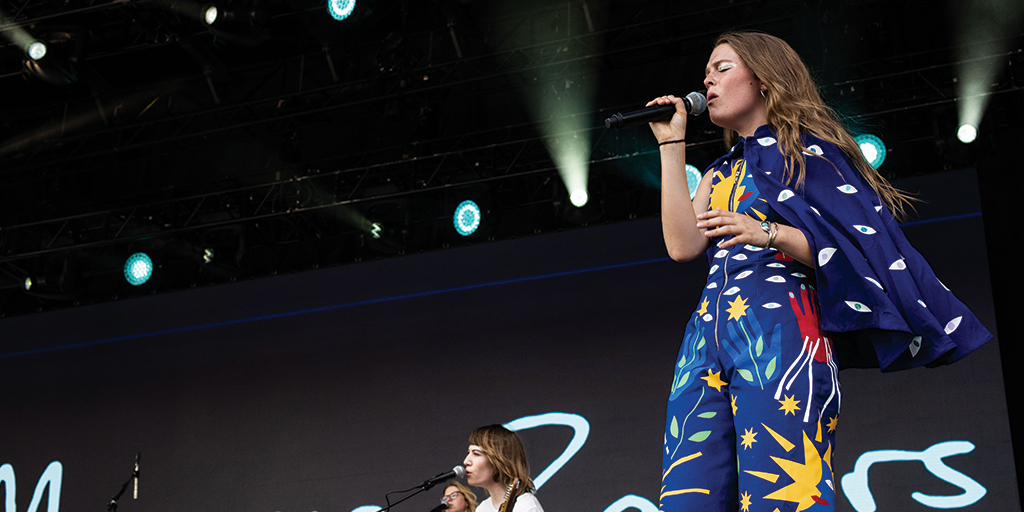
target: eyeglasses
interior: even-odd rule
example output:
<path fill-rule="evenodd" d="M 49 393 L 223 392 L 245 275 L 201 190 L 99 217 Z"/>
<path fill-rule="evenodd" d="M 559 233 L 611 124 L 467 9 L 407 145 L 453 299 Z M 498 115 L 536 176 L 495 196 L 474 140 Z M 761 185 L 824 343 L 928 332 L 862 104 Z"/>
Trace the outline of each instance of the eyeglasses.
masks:
<path fill-rule="evenodd" d="M 451 502 L 453 500 L 463 493 L 460 492 L 462 491 L 456 491 L 452 493 L 443 497 L 442 501 L 444 501 L 447 503 Z"/>

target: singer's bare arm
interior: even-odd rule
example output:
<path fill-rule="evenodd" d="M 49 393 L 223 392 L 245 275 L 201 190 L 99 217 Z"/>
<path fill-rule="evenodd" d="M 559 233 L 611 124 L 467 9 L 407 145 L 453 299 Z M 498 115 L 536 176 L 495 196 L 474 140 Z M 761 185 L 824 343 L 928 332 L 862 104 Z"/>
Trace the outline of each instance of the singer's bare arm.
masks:
<path fill-rule="evenodd" d="M 662 197 L 661 216 L 665 243 L 670 257 L 676 261 L 690 261 L 704 253 L 709 244 L 703 229 L 697 227 L 697 214 L 707 210 L 711 191 L 711 174 L 704 176 L 699 185 L 695 197 L 691 202 L 685 171 L 685 142 L 660 145 L 662 176 Z M 649 123 L 659 143 L 685 139 L 686 127 L 686 111 L 681 98 L 669 95 L 650 101 L 647 106 L 675 104 L 677 109 L 676 114 L 668 121 Z"/>

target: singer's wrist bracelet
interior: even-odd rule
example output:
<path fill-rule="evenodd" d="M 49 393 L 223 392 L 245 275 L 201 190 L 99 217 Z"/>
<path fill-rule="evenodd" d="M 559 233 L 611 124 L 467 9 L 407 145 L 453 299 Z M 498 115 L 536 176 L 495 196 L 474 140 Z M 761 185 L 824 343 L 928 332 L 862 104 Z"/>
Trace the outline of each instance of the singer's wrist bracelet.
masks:
<path fill-rule="evenodd" d="M 659 143 L 659 146 L 662 146 L 670 144 L 681 143 L 685 143 L 685 139 L 679 139 L 677 140 L 667 141 Z"/>

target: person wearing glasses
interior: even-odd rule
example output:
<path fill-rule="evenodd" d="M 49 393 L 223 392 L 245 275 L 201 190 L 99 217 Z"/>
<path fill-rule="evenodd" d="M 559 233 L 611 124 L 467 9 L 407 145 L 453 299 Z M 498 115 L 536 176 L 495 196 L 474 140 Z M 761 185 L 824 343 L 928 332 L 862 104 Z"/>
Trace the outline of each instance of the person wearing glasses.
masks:
<path fill-rule="evenodd" d="M 496 512 L 505 501 L 516 479 L 518 479 L 522 490 L 510 512 L 544 512 L 534 493 L 536 489 L 530 475 L 529 465 L 524 447 L 519 436 L 501 425 L 488 425 L 477 429 L 470 435 L 468 453 L 464 461 L 468 485 L 484 488 L 490 496 L 479 505 L 474 512 Z"/>
<path fill-rule="evenodd" d="M 475 512 L 478 505 L 477 499 L 475 493 L 466 485 L 456 481 L 449 484 L 445 489 L 441 502 L 447 505 L 446 510 L 450 512 Z"/>

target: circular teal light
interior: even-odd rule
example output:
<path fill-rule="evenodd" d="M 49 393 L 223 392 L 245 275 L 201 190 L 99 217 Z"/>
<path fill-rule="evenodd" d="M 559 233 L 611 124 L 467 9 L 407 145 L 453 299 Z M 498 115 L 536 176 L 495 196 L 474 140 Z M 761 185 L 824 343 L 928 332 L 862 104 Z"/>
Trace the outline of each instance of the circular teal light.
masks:
<path fill-rule="evenodd" d="M 886 149 L 884 144 L 881 139 L 873 135 L 867 134 L 862 134 L 854 138 L 861 151 L 865 158 L 872 167 L 876 169 L 883 163 L 886 156 Z"/>
<path fill-rule="evenodd" d="M 131 285 L 136 286 L 142 285 L 148 281 L 152 275 L 153 271 L 153 263 L 150 257 L 144 253 L 138 252 L 130 256 L 127 260 L 124 267 L 124 274 L 126 279 Z"/>
<path fill-rule="evenodd" d="M 693 200 L 699 185 L 702 177 L 700 171 L 694 166 L 686 163 L 685 168 L 687 179 L 687 183 L 690 193 L 691 200 Z"/>
<path fill-rule="evenodd" d="M 470 200 L 467 200 L 460 203 L 455 210 L 453 217 L 453 223 L 456 231 L 463 236 L 468 236 L 474 233 L 478 229 L 482 217 L 480 208 L 476 203 Z"/>
<path fill-rule="evenodd" d="M 327 5 L 328 12 L 335 20 L 340 21 L 344 20 L 352 14 L 357 0 L 328 0 Z"/>

